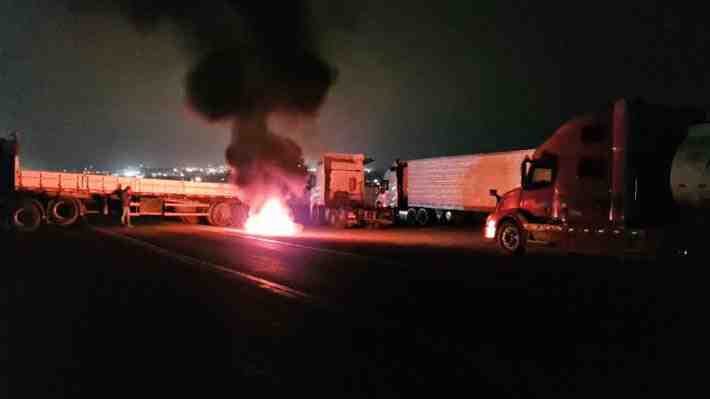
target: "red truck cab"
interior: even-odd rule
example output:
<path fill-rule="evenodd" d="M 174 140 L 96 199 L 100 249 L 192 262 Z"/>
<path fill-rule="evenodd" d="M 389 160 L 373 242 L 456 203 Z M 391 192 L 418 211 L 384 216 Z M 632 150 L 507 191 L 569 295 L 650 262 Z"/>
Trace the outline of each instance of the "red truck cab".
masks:
<path fill-rule="evenodd" d="M 563 125 L 528 158 L 521 163 L 521 186 L 500 196 L 491 191 L 499 200 L 495 211 L 487 219 L 484 234 L 487 239 L 495 240 L 505 254 L 523 254 L 529 245 L 542 244 L 577 253 L 612 254 L 656 254 L 671 247 L 687 253 L 687 241 L 679 240 L 678 232 L 701 229 L 707 218 L 710 200 L 707 184 L 710 177 L 710 125 L 704 124 L 707 119 L 705 112 L 691 108 L 674 108 L 621 99 L 597 112 L 572 119 Z M 680 191 L 690 189 L 694 194 L 685 197 L 701 198 L 691 205 Z M 692 152 L 693 164 L 688 164 L 688 151 Z"/>

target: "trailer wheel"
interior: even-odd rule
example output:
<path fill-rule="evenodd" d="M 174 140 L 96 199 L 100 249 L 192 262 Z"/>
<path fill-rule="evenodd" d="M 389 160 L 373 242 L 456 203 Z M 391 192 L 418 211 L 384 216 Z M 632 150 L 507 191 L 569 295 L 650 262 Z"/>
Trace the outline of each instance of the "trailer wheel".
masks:
<path fill-rule="evenodd" d="M 521 255 L 525 253 L 526 237 L 525 231 L 515 221 L 505 221 L 499 226 L 497 241 L 503 253 L 507 255 Z"/>
<path fill-rule="evenodd" d="M 428 225 L 430 220 L 430 216 L 428 210 L 424 208 L 420 208 L 417 212 L 416 219 L 417 223 L 421 226 L 426 226 Z"/>
<path fill-rule="evenodd" d="M 442 221 L 446 224 L 452 223 L 454 218 L 453 212 L 449 210 L 448 210 L 443 213 Z"/>
<path fill-rule="evenodd" d="M 60 197 L 60 198 L 52 200 L 48 203 L 47 213 L 51 221 L 57 225 L 63 227 L 71 226 L 77 222 L 81 215 L 81 205 L 78 200 L 68 197 Z"/>
<path fill-rule="evenodd" d="M 211 206 L 208 213 L 208 220 L 210 224 L 215 226 L 222 227 L 229 227 L 232 223 L 232 212 L 231 205 L 227 202 L 219 202 Z"/>
<path fill-rule="evenodd" d="M 348 211 L 345 209 L 340 209 L 339 208 L 336 214 L 335 225 L 336 228 L 343 229 L 347 227 L 347 219 Z"/>
<path fill-rule="evenodd" d="M 415 225 L 416 224 L 417 214 L 416 210 L 414 208 L 410 208 L 407 212 L 406 220 L 407 224 L 411 225 Z"/>
<path fill-rule="evenodd" d="M 11 221 L 13 228 L 17 231 L 25 233 L 34 232 L 41 226 L 42 220 L 42 207 L 40 203 L 33 199 L 23 199 L 17 207 L 13 211 L 11 217 Z"/>

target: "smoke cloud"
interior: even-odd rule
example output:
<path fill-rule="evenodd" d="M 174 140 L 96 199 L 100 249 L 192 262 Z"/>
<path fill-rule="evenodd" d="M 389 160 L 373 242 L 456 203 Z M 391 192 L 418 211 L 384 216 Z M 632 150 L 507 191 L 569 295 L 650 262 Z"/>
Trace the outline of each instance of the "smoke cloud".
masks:
<path fill-rule="evenodd" d="M 306 174 L 302 164 L 302 150 L 296 142 L 274 132 L 269 121 L 279 114 L 280 128 L 288 130 L 282 121 L 291 121 L 296 129 L 301 120 L 315 118 L 335 77 L 335 70 L 320 55 L 317 37 L 312 27 L 310 12 L 305 1 L 212 0 L 194 1 L 161 0 L 148 2 L 139 0 L 70 1 L 75 11 L 117 11 L 134 23 L 137 29 L 149 33 L 167 22 L 177 31 L 193 58 L 193 66 L 186 78 L 186 92 L 188 104 L 209 122 L 233 122 L 232 140 L 226 152 L 226 159 L 235 170 L 235 182 L 243 192 L 244 198 L 251 206 L 260 207 L 267 195 L 302 195 Z"/>

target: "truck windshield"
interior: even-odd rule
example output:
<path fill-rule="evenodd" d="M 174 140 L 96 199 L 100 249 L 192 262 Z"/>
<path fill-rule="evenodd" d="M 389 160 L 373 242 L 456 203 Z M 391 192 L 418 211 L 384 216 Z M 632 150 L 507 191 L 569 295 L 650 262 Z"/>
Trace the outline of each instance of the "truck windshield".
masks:
<path fill-rule="evenodd" d="M 531 183 L 535 186 L 542 186 L 547 185 L 552 183 L 552 168 L 534 167 L 532 170 Z"/>
<path fill-rule="evenodd" d="M 554 163 L 546 160 L 547 161 L 532 161 L 525 177 L 524 182 L 524 189 L 536 189 L 550 186 L 553 182 L 555 173 L 554 168 Z"/>

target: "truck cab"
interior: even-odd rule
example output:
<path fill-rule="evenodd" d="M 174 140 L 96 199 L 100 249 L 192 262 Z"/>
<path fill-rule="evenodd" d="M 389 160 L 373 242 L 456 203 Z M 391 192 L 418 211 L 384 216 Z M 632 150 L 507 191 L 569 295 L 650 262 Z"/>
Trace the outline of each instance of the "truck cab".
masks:
<path fill-rule="evenodd" d="M 707 220 L 710 197 L 706 198 L 710 164 L 710 131 L 705 112 L 692 108 L 675 108 L 621 99 L 597 112 L 572 119 L 563 125 L 529 157 L 522 162 L 520 170 L 521 186 L 500 196 L 495 212 L 487 218 L 484 235 L 488 239 L 495 240 L 505 254 L 522 254 L 529 245 L 541 244 L 577 253 L 612 254 L 656 254 L 675 248 L 686 254 L 689 241 L 680 239 L 678 232 L 697 231 L 700 221 Z"/>
<path fill-rule="evenodd" d="M 13 206 L 12 202 L 14 198 L 15 190 L 16 175 L 19 169 L 19 160 L 17 156 L 17 140 L 14 135 L 9 138 L 0 138 L 0 227 L 6 227 Z"/>
<path fill-rule="evenodd" d="M 18 159 L 17 154 L 17 140 L 13 137 L 9 138 L 0 138 L 0 195 L 8 195 L 14 191 L 15 187 L 15 175 L 17 168 Z"/>

